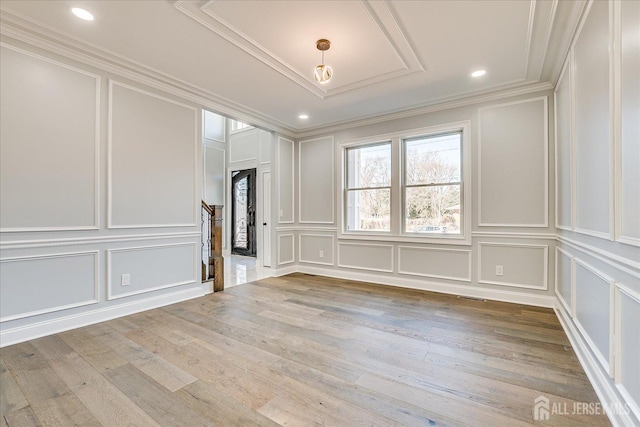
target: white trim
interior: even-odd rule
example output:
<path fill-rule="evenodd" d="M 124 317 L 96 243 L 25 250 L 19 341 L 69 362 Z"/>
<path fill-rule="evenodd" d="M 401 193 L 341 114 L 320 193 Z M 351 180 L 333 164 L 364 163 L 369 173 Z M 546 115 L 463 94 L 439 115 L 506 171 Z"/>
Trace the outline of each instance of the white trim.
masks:
<path fill-rule="evenodd" d="M 21 249 L 47 247 L 96 244 L 116 242 L 146 240 L 185 238 L 200 236 L 202 232 L 186 232 L 182 233 L 161 233 L 147 234 L 125 235 L 93 236 L 95 237 L 78 237 L 54 239 L 25 240 L 4 242 L 0 243 L 0 250 Z"/>
<path fill-rule="evenodd" d="M 570 142 L 570 175 L 571 193 L 570 198 L 571 230 L 573 231 L 577 224 L 577 167 L 576 144 L 575 140 L 576 138 L 575 126 L 576 119 L 575 106 L 576 104 L 575 71 L 574 48 L 572 44 L 568 55 L 571 73 L 570 86 Z"/>
<path fill-rule="evenodd" d="M 208 283 L 203 283 L 197 287 L 135 301 L 127 302 L 72 315 L 9 329 L 1 329 L 0 334 L 0 348 L 10 345 L 97 323 L 156 308 L 194 298 L 204 296 L 207 292 Z"/>
<path fill-rule="evenodd" d="M 468 246 L 472 244 L 471 234 L 472 224 L 471 212 L 472 194 L 471 121 L 466 120 L 435 125 L 423 128 L 417 128 L 354 139 L 338 143 L 339 154 L 336 159 L 340 173 L 339 181 L 340 194 L 338 206 L 338 217 L 337 226 L 339 239 L 403 242 L 410 243 L 462 245 Z M 394 174 L 402 171 L 401 140 L 456 131 L 462 131 L 461 148 L 461 167 L 462 179 L 461 184 L 462 226 L 460 234 L 442 234 L 438 236 L 416 236 L 401 232 L 403 227 L 402 212 L 402 196 L 403 190 L 402 179 L 394 180 Z M 392 201 L 396 199 L 395 210 L 391 204 L 390 228 L 389 232 L 353 231 L 345 230 L 345 178 L 347 173 L 344 161 L 347 149 L 352 147 L 363 146 L 370 143 L 386 143 L 389 142 L 391 147 L 392 176 L 390 188 Z M 394 163 L 399 166 L 394 173 Z"/>
<path fill-rule="evenodd" d="M 276 156 L 277 172 L 276 177 L 278 202 L 277 203 L 277 224 L 295 224 L 295 141 L 278 135 L 276 146 Z M 281 160 L 280 155 L 281 153 L 280 144 L 285 142 L 284 141 L 291 143 L 291 199 L 291 220 L 282 221 L 280 211 L 284 212 L 281 203 L 282 199 L 281 195 L 283 190 L 281 181 L 282 169 L 280 164 Z"/>
<path fill-rule="evenodd" d="M 472 280 L 472 251 L 467 249 L 463 250 L 457 249 L 444 249 L 429 247 L 405 246 L 397 246 L 398 260 L 398 274 L 402 274 L 425 277 L 458 281 L 471 282 Z M 402 249 L 407 249 L 440 252 L 452 252 L 463 253 L 467 255 L 468 273 L 467 277 L 459 276 L 461 277 L 444 276 L 432 274 L 421 273 L 402 271 L 401 269 L 402 261 L 401 257 Z"/>
<path fill-rule="evenodd" d="M 611 240 L 610 238 L 610 234 L 606 232 L 603 232 L 574 227 L 574 232 L 576 233 L 585 235 L 599 238 L 607 240 Z"/>
<path fill-rule="evenodd" d="M 315 234 L 300 233 L 298 236 L 298 259 L 300 263 L 305 263 L 334 266 L 335 264 L 335 258 L 334 254 L 335 246 L 335 236 L 331 234 Z M 306 260 L 302 258 L 302 237 L 308 237 L 331 238 L 331 262 L 322 262 L 310 260 Z"/>
<path fill-rule="evenodd" d="M 614 21 L 614 1 L 610 1 L 608 13 L 609 38 L 608 42 L 609 66 L 608 72 L 609 76 L 609 142 L 609 210 L 608 214 L 609 220 L 609 227 L 608 240 L 615 241 L 617 236 L 616 229 L 616 211 L 616 194 L 617 190 L 616 183 L 618 169 L 616 140 L 617 136 L 621 135 L 621 117 L 620 113 L 621 107 L 616 102 L 621 99 L 619 95 L 619 83 L 620 79 L 616 77 L 616 64 L 615 57 L 621 55 L 620 49 L 615 44 L 614 40 L 615 36 Z"/>
<path fill-rule="evenodd" d="M 549 193 L 549 136 L 548 113 L 548 95 L 537 97 L 514 101 L 477 108 L 478 118 L 477 130 L 478 170 L 478 196 L 477 200 L 478 210 L 478 227 L 514 227 L 537 228 L 549 228 L 549 209 L 548 205 Z M 536 102 L 543 101 L 543 110 L 544 132 L 543 146 L 544 174 L 544 219 L 543 223 L 535 224 L 511 223 L 495 223 L 483 222 L 482 217 L 482 191 L 481 180 L 482 172 L 481 117 L 481 113 L 486 110 L 496 109 L 531 102 Z"/>
<path fill-rule="evenodd" d="M 480 237 L 503 238 L 515 238 L 531 240 L 556 240 L 556 234 L 546 233 L 532 233 L 510 232 L 502 232 L 482 231 L 480 232 L 472 232 L 472 237 Z"/>
<path fill-rule="evenodd" d="M 295 263 L 295 238 L 294 234 L 278 234 L 277 255 L 277 266 Z M 292 256 L 291 260 L 281 260 L 281 240 L 283 237 L 287 237 L 291 239 Z"/>
<path fill-rule="evenodd" d="M 67 258 L 80 256 L 93 255 L 94 267 L 94 298 L 90 300 L 59 306 L 13 315 L 7 316 L 0 318 L 0 323 L 11 321 L 24 318 L 31 317 L 54 312 L 95 304 L 99 302 L 99 288 L 100 282 L 99 277 L 99 250 L 88 251 L 48 254 L 1 258 L 0 263 L 13 262 L 28 261 L 40 259 Z M 43 277 L 46 277 L 46 272 L 43 272 Z"/>
<path fill-rule="evenodd" d="M 592 257 L 609 264 L 616 268 L 629 274 L 637 278 L 640 278 L 640 263 L 631 260 L 587 244 L 566 237 L 558 234 L 555 239 L 560 242 L 576 249 Z"/>
<path fill-rule="evenodd" d="M 533 36 L 535 16 L 536 4 L 536 0 L 530 0 L 529 11 L 528 23 L 527 27 L 526 46 L 524 56 L 524 68 L 523 79 L 526 80 L 529 68 L 531 52 L 531 48 Z"/>
<path fill-rule="evenodd" d="M 299 224 L 335 224 L 335 200 L 336 196 L 335 192 L 336 188 L 335 181 L 335 160 L 336 154 L 334 135 L 327 136 L 298 141 L 298 200 Z M 316 141 L 327 140 L 325 139 L 330 139 L 331 143 L 331 187 L 332 191 L 331 204 L 331 221 L 315 221 L 303 220 L 302 215 L 302 195 L 303 191 L 302 186 L 302 150 L 303 144 Z"/>
<path fill-rule="evenodd" d="M 101 115 L 101 76 L 83 70 L 28 51 L 0 41 L 0 46 L 22 54 L 89 77 L 93 78 L 95 82 L 94 152 L 94 224 L 85 226 L 76 226 L 32 227 L 28 226 L 24 227 L 16 227 L 0 228 L 0 233 L 27 232 L 64 231 L 96 230 L 100 229 L 100 202 L 101 182 L 100 163 L 101 153 L 100 149 Z"/>
<path fill-rule="evenodd" d="M 479 288 L 469 285 L 447 283 L 413 278 L 382 275 L 373 273 L 369 274 L 360 272 L 325 268 L 303 265 L 298 265 L 295 271 L 300 273 L 320 275 L 335 278 L 368 282 L 376 284 L 435 292 L 452 295 L 458 295 L 479 298 L 484 298 L 489 300 L 552 308 L 556 301 L 555 297 L 536 293 L 516 292 L 508 290 Z"/>
<path fill-rule="evenodd" d="M 573 121 L 572 122 L 573 112 L 573 91 L 572 87 L 573 83 L 572 67 L 571 64 L 572 56 L 570 53 L 564 62 L 562 69 L 554 90 L 554 97 L 553 101 L 554 105 L 554 160 L 555 208 L 555 227 L 569 231 L 573 231 L 573 211 L 574 207 L 573 200 L 573 184 L 574 180 L 572 160 L 573 156 L 572 149 Z M 565 142 L 569 145 L 569 160 L 568 164 L 569 170 L 569 186 L 570 190 L 569 199 L 569 225 L 560 225 L 559 216 L 559 211 L 560 201 L 558 196 L 559 192 L 559 157 L 558 153 L 561 142 L 558 137 L 558 120 L 557 91 L 568 69 L 569 74 L 569 121 L 568 125 L 569 129 L 569 140 Z M 557 1 L 558 0 L 554 0 L 554 5 Z"/>
<path fill-rule="evenodd" d="M 619 283 L 615 283 L 615 325 L 614 329 L 615 333 L 615 346 L 614 353 L 615 357 L 614 376 L 616 387 L 639 421 L 640 419 L 640 409 L 639 402 L 635 401 L 622 382 L 622 305 L 622 294 L 638 304 L 640 310 L 640 294 L 625 285 Z"/>
<path fill-rule="evenodd" d="M 140 251 L 183 246 L 193 246 L 194 263 L 198 265 L 201 258 L 199 244 L 195 242 L 187 242 L 185 243 L 173 243 L 158 245 L 152 245 L 111 249 L 106 250 L 107 258 L 106 270 L 107 278 L 106 284 L 107 294 L 107 301 L 110 301 L 131 296 L 184 285 L 197 283 L 201 282 L 198 276 L 200 274 L 199 269 L 194 268 L 193 275 L 195 276 L 190 280 L 172 283 L 120 294 L 113 294 L 111 285 L 112 279 L 112 262 L 111 258 L 113 253 Z"/>
<path fill-rule="evenodd" d="M 549 44 L 554 27 L 559 0 L 552 0 L 551 13 L 550 11 L 549 20 L 547 26 L 547 31 L 545 34 L 545 39 L 543 52 L 544 52 L 542 60 L 540 66 L 536 81 L 542 81 L 542 75 L 548 52 L 549 48 Z"/>
<path fill-rule="evenodd" d="M 561 248 L 555 246 L 555 265 L 554 263 L 555 273 L 554 292 L 560 302 L 563 306 L 566 311 L 570 313 L 574 312 L 573 306 L 574 302 L 573 279 L 573 272 L 574 268 L 573 263 L 574 263 L 573 256 Z M 559 271 L 558 264 L 559 254 L 564 255 L 569 261 L 570 265 L 570 269 L 569 286 L 571 294 L 571 302 L 566 302 L 563 297 L 559 290 L 558 285 L 558 275 Z"/>
<path fill-rule="evenodd" d="M 179 0 L 174 2 L 174 8 L 212 32 L 226 40 L 258 61 L 263 63 L 294 83 L 321 99 L 325 99 L 331 96 L 352 91 L 364 86 L 386 81 L 392 81 L 416 73 L 424 72 L 424 68 L 405 35 L 401 25 L 386 4 L 362 2 L 364 16 L 369 18 L 392 50 L 398 61 L 395 68 L 391 72 L 374 75 L 374 76 L 332 88 L 318 86 L 311 78 L 311 73 L 304 74 L 298 69 L 264 47 L 261 43 L 223 19 L 208 8 L 217 2 L 211 1 L 207 2 L 203 5 L 192 0 Z"/>
<path fill-rule="evenodd" d="M 118 86 L 154 98 L 189 109 L 193 112 L 194 119 L 193 174 L 193 200 L 198 202 L 198 207 L 201 203 L 197 193 L 198 189 L 198 172 L 200 168 L 198 156 L 201 142 L 198 141 L 198 109 L 194 107 L 148 91 L 111 79 L 110 78 L 108 88 L 109 95 L 108 99 L 107 152 L 108 150 L 107 160 L 107 229 L 159 228 L 180 227 L 193 227 L 198 226 L 198 219 L 199 209 L 197 209 L 195 203 L 192 207 L 193 211 L 193 223 L 161 224 L 140 224 L 114 225 L 112 219 L 113 186 L 112 179 L 113 173 L 112 169 L 113 161 L 112 155 L 113 141 L 113 87 Z"/>
<path fill-rule="evenodd" d="M 521 244 L 486 242 L 477 242 L 478 249 L 477 254 L 478 283 L 485 284 L 505 286 L 541 290 L 548 290 L 548 245 Z M 482 247 L 484 246 L 520 248 L 534 248 L 543 249 L 543 282 L 542 286 L 537 286 L 518 283 L 496 281 L 482 280 L 482 265 L 481 261 Z"/>
<path fill-rule="evenodd" d="M 599 365 L 588 348 L 583 338 L 577 330 L 573 322 L 561 307 L 556 306 L 554 309 L 562 327 L 570 342 L 578 359 L 597 395 L 604 408 L 624 408 L 625 402 L 621 400 L 616 390 L 609 380 L 603 373 Z M 638 424 L 628 415 L 622 411 L 615 411 L 617 412 L 607 414 L 613 426 L 618 427 L 624 427 Z"/>
<path fill-rule="evenodd" d="M 577 314 L 577 303 L 573 306 L 575 307 L 574 322 L 576 326 L 605 371 L 613 378 L 613 363 L 612 356 L 614 349 L 613 337 L 614 317 L 614 280 L 599 270 L 577 257 L 573 257 L 575 266 L 580 266 L 602 280 L 609 288 L 609 337 L 608 360 L 596 345 L 582 325 Z M 574 284 L 577 280 L 577 267 L 574 276 Z M 577 296 L 573 298 L 577 302 Z"/>
<path fill-rule="evenodd" d="M 381 272 L 388 273 L 393 273 L 395 269 L 394 268 L 394 246 L 392 245 L 379 244 L 357 243 L 352 243 L 338 242 L 337 249 L 337 266 L 343 268 L 357 269 L 361 270 Z M 340 261 L 340 246 L 354 246 L 377 247 L 381 247 L 390 248 L 390 253 L 391 269 L 366 268 L 368 267 L 355 266 L 343 264 Z"/>
<path fill-rule="evenodd" d="M 273 269 L 273 272 L 272 277 L 278 277 L 298 272 L 300 271 L 298 266 L 296 265 L 291 265 L 293 266 L 289 266 L 281 268 Z"/>

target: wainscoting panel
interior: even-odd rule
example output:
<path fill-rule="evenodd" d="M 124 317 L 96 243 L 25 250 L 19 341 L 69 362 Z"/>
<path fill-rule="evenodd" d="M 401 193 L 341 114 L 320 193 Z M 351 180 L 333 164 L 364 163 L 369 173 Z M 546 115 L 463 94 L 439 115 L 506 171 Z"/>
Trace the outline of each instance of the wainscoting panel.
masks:
<path fill-rule="evenodd" d="M 334 266 L 334 235 L 310 234 L 303 233 L 305 234 L 299 234 L 299 261 L 308 263 Z"/>
<path fill-rule="evenodd" d="M 610 371 L 609 361 L 610 363 L 611 339 L 613 324 L 612 314 L 613 280 L 582 260 L 575 258 L 575 321 L 581 332 L 607 373 Z"/>
<path fill-rule="evenodd" d="M 556 274 L 555 279 L 555 291 L 561 302 L 564 306 L 568 313 L 573 313 L 572 294 L 572 286 L 573 274 L 572 259 L 571 255 L 556 246 L 555 259 L 555 270 Z"/>
<path fill-rule="evenodd" d="M 544 245 L 499 243 L 478 242 L 478 282 L 481 283 L 526 288 L 546 290 L 548 286 L 548 246 Z M 498 274 L 497 269 L 501 266 L 503 271 L 502 275 Z"/>
<path fill-rule="evenodd" d="M 278 265 L 290 264 L 295 262 L 295 242 L 293 234 L 279 234 L 277 242 Z"/>
<path fill-rule="evenodd" d="M 88 251 L 84 252 L 60 253 L 0 259 L 0 283 L 2 283 L 2 295 L 0 302 L 1 322 L 97 303 L 99 298 L 98 291 L 99 287 L 98 268 L 98 251 Z"/>
<path fill-rule="evenodd" d="M 394 272 L 393 251 L 393 245 L 374 244 L 362 243 L 338 243 L 338 267 L 359 269 L 382 272 Z"/>
<path fill-rule="evenodd" d="M 444 249 L 406 246 L 398 246 L 398 272 L 401 274 L 470 282 L 471 280 L 471 250 Z"/>
<path fill-rule="evenodd" d="M 617 295 L 620 300 L 617 313 L 619 317 L 618 324 L 620 329 L 616 337 L 618 342 L 617 347 L 620 359 L 616 371 L 616 381 L 619 385 L 620 389 L 630 403 L 637 416 L 640 420 L 640 334 L 639 330 L 640 322 L 640 295 L 623 286 L 617 288 Z"/>
<path fill-rule="evenodd" d="M 278 169 L 277 180 L 278 210 L 278 223 L 283 224 L 294 223 L 294 141 L 282 137 L 278 137 L 277 150 L 277 165 Z"/>
<path fill-rule="evenodd" d="M 108 250 L 107 270 L 108 274 L 108 299 L 110 300 L 177 286 L 199 282 L 199 243 L 189 242 Z M 124 279 L 123 275 L 129 275 L 130 285 L 124 285 Z"/>

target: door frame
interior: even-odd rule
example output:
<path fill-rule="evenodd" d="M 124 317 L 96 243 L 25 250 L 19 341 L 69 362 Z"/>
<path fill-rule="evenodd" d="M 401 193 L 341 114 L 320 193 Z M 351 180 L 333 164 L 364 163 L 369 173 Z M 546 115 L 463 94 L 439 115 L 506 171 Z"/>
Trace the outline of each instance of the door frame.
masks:
<path fill-rule="evenodd" d="M 231 171 L 231 188 L 230 192 L 231 196 L 231 233 L 230 237 L 231 241 L 231 253 L 237 255 L 257 257 L 257 213 L 258 209 L 257 202 L 258 183 L 257 180 L 257 168 L 237 169 Z M 238 248 L 235 244 L 236 235 L 235 228 L 236 219 L 235 184 L 237 180 L 247 178 L 248 182 L 248 190 L 247 207 L 248 211 L 247 220 L 247 248 Z"/>

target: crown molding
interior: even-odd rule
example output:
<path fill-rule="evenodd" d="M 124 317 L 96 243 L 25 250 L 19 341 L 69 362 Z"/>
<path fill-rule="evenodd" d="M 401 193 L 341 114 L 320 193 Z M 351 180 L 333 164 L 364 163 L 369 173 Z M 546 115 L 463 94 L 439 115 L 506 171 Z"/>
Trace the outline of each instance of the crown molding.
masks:
<path fill-rule="evenodd" d="M 291 137 L 295 136 L 296 132 L 283 122 L 249 107 L 213 93 L 203 88 L 191 84 L 97 46 L 91 44 L 0 7 L 0 36 L 16 40 L 87 65 L 113 73 L 117 75 L 190 101 L 220 114 Z"/>
<path fill-rule="evenodd" d="M 466 106 L 522 95 L 553 89 L 553 85 L 548 82 L 542 82 L 538 83 L 528 84 L 516 83 L 500 88 L 491 88 L 473 96 L 465 95 L 448 98 L 443 98 L 421 106 L 401 110 L 394 112 L 384 113 L 370 117 L 325 125 L 301 131 L 295 135 L 299 138 L 304 138 L 320 136 L 327 133 L 350 129 L 358 127 L 382 123 L 395 120 Z"/>

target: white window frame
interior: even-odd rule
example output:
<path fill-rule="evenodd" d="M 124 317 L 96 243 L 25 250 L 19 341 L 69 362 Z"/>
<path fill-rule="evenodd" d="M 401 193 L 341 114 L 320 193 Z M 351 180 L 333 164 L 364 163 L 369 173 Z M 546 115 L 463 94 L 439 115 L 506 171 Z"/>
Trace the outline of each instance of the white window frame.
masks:
<path fill-rule="evenodd" d="M 339 185 L 339 192 L 338 239 L 368 240 L 457 245 L 471 245 L 472 192 L 471 187 L 471 121 L 461 121 L 363 138 L 338 143 L 340 155 L 336 156 L 337 168 L 340 174 Z M 461 221 L 460 234 L 439 233 L 434 235 L 418 235 L 404 231 L 404 194 L 405 190 L 404 181 L 404 140 L 412 139 L 461 131 L 461 205 L 460 209 Z M 391 198 L 390 231 L 379 231 L 347 230 L 346 214 L 347 210 L 347 149 L 380 143 L 391 141 L 392 158 L 391 163 Z"/>
<path fill-rule="evenodd" d="M 254 126 L 247 124 L 247 123 L 232 119 L 230 119 L 231 123 L 230 130 L 230 134 L 232 134 L 247 131 L 255 128 L 254 127 Z M 239 124 L 243 125 L 241 126 L 243 127 L 238 127 Z"/>

